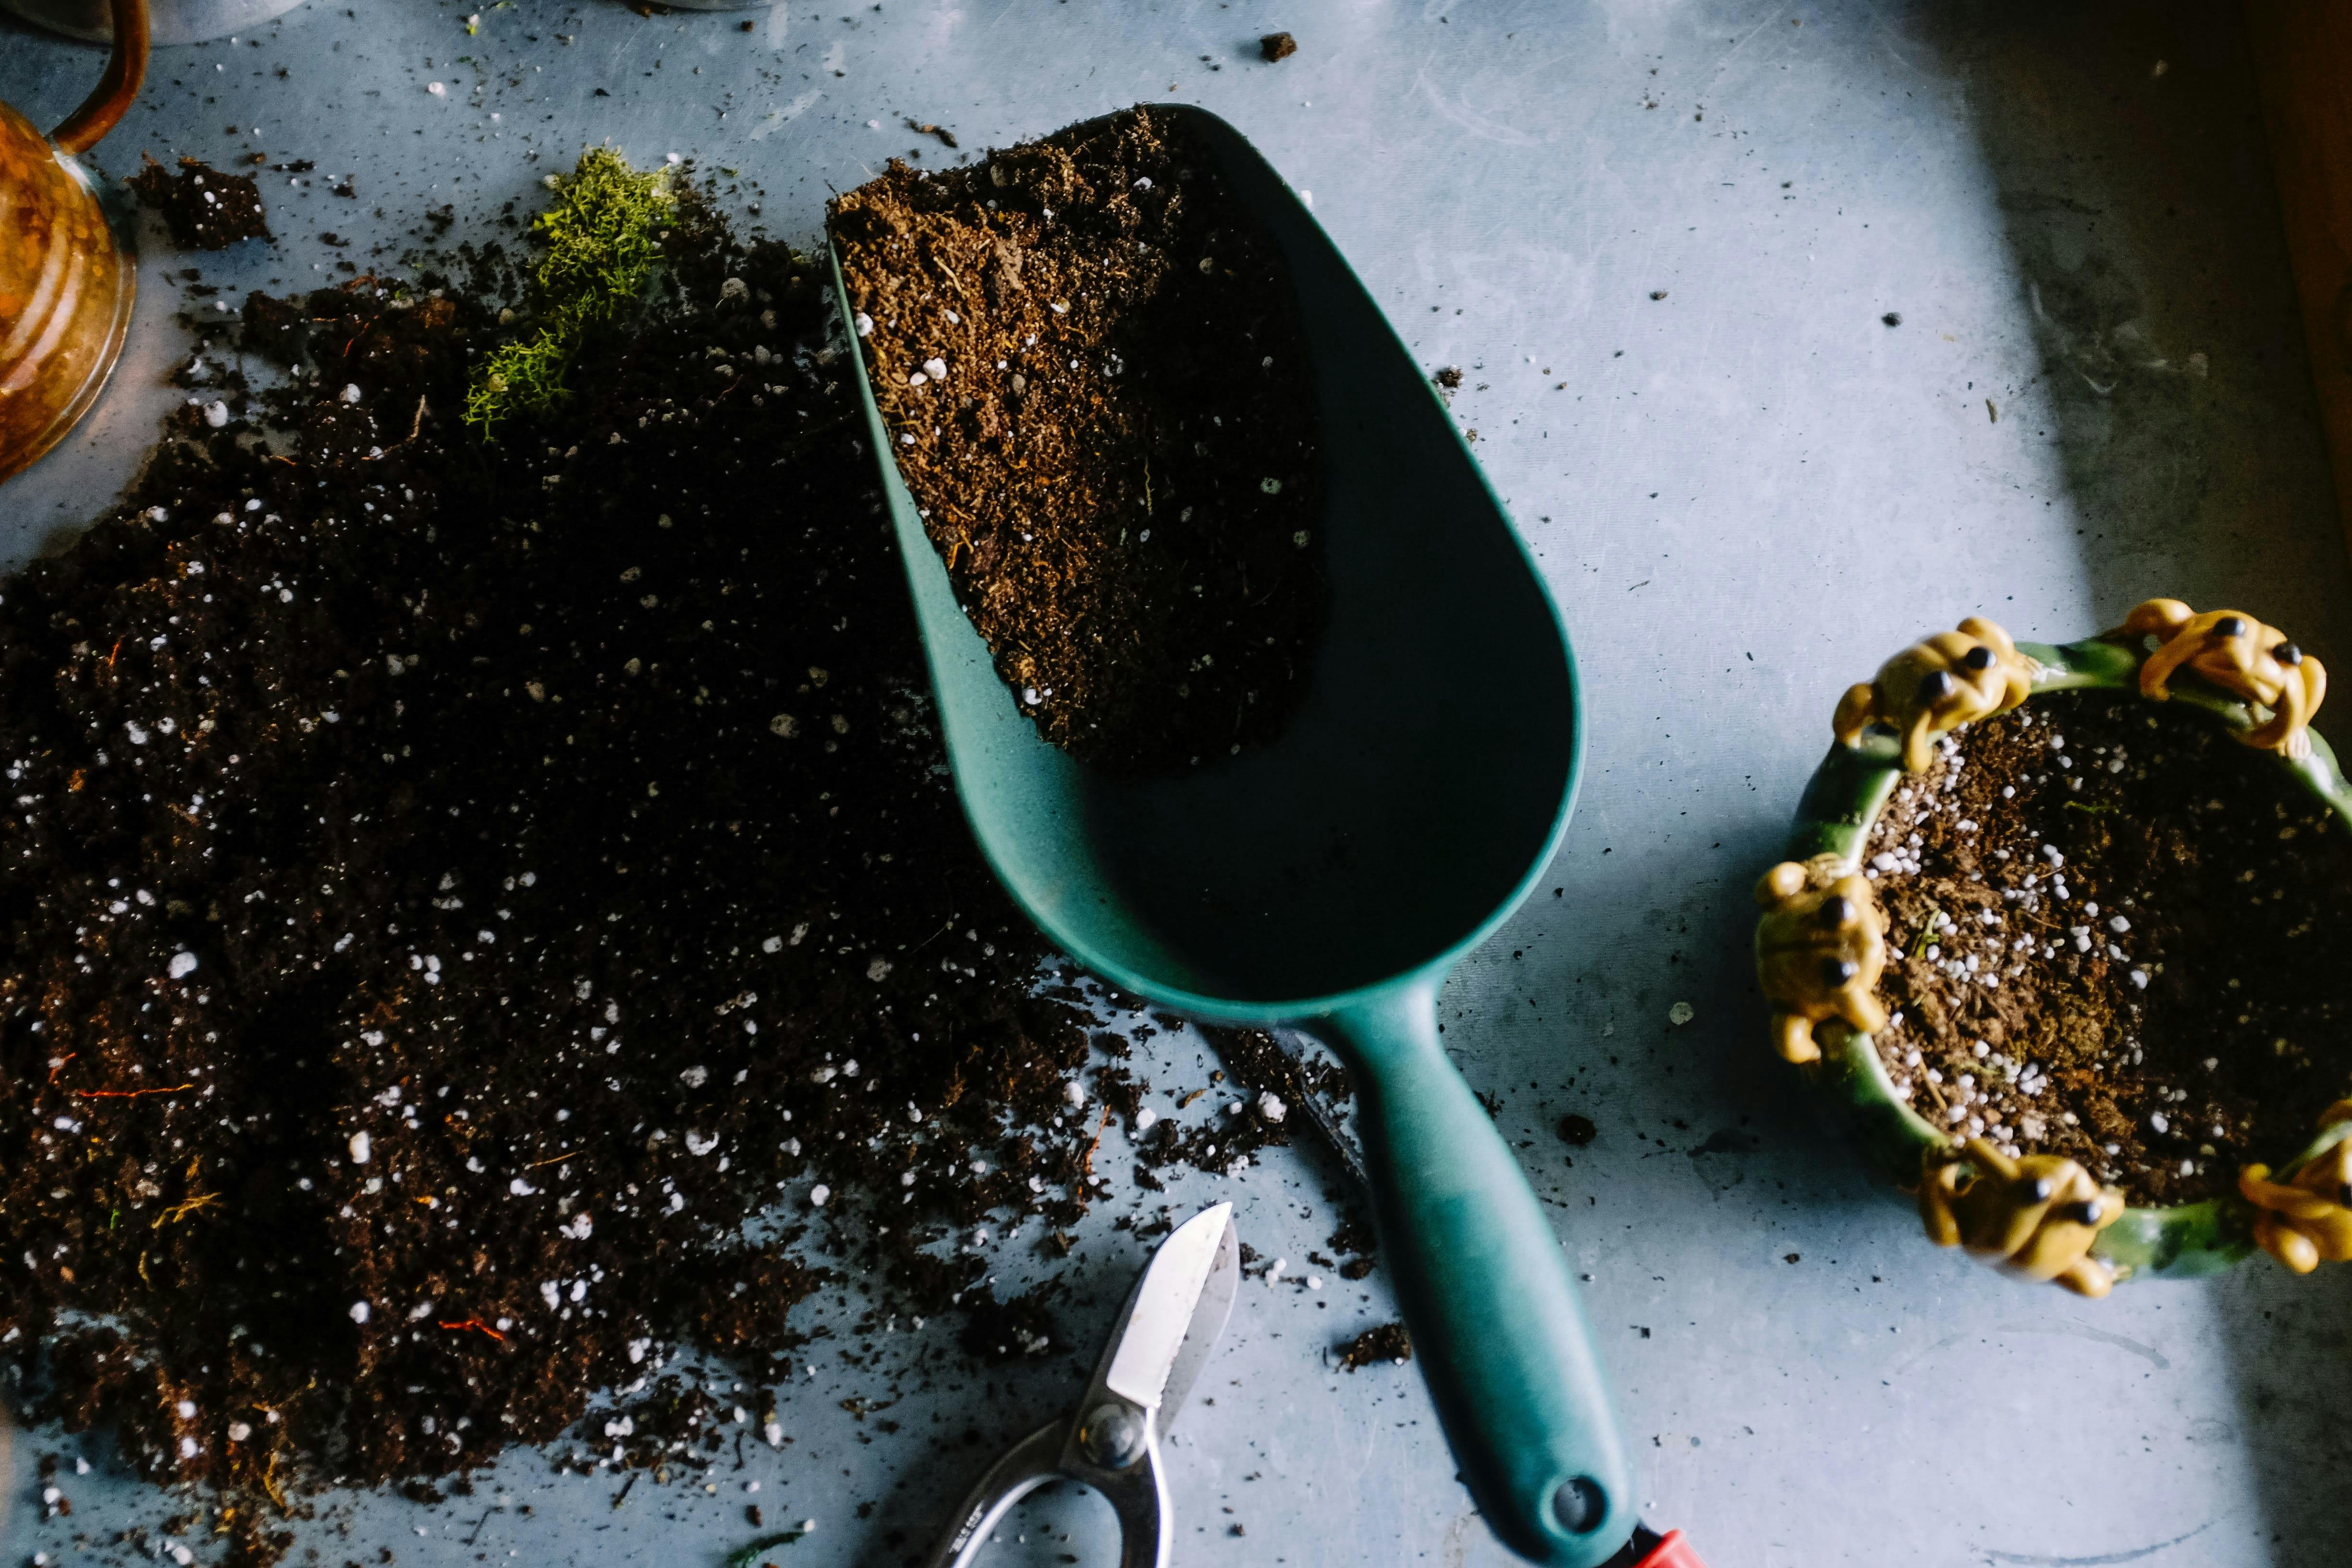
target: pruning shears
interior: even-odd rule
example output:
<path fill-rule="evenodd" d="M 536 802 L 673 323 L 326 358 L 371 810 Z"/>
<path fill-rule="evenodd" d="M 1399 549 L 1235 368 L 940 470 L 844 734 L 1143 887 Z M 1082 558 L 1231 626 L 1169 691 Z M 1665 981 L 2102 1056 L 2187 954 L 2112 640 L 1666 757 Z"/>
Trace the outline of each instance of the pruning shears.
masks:
<path fill-rule="evenodd" d="M 1232 1310 L 1241 1276 L 1238 1241 L 1227 1202 L 1198 1214 L 1167 1237 L 1133 1288 L 1084 1394 L 1072 1412 L 1045 1426 L 1008 1451 L 976 1483 L 957 1509 L 927 1568 L 968 1568 L 1005 1513 L 1029 1491 L 1066 1479 L 1091 1487 L 1110 1502 L 1121 1525 L 1121 1568 L 1166 1568 L 1175 1532 L 1161 1455 L 1161 1440 L 1219 1339 Z"/>

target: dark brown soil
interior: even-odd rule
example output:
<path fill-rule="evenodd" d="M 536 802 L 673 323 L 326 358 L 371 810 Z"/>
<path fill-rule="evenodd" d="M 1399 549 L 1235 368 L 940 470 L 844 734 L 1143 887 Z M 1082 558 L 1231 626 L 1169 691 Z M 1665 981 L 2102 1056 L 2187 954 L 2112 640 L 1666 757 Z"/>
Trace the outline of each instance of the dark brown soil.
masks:
<path fill-rule="evenodd" d="M 1259 40 L 1261 58 L 1268 63 L 1277 62 L 1296 53 L 1298 46 L 1293 35 L 1286 31 L 1265 34 Z"/>
<path fill-rule="evenodd" d="M 578 397 L 545 426 L 518 421 L 492 446 L 458 424 L 468 355 L 494 339 L 496 300 L 367 278 L 297 300 L 248 299 L 245 349 L 306 370 L 268 398 L 223 383 L 229 424 L 176 412 L 151 472 L 76 545 L 0 587 L 0 752 L 12 808 L 0 826 L 0 1342 L 34 1416 L 117 1426 L 143 1472 L 224 1488 L 236 1551 L 262 1561 L 282 1549 L 272 1510 L 290 1488 L 457 1471 L 580 1422 L 593 1389 L 620 1386 L 632 1426 L 590 1416 L 572 1463 L 677 1473 L 704 1465 L 723 1427 L 782 1441 L 762 1391 L 807 1333 L 854 1335 L 863 1323 L 787 1320 L 834 1259 L 883 1312 L 969 1313 L 979 1354 L 1058 1350 L 1043 1300 L 996 1301 L 978 1229 L 1038 1216 L 1054 1237 L 1103 1195 L 1093 1152 L 1114 1105 L 1133 1120 L 1151 1090 L 1082 1028 L 1097 987 L 1036 984 L 1044 947 L 979 859 L 945 779 L 912 625 L 816 268 L 777 244 L 739 245 L 688 187 L 646 318 L 581 350 Z M 742 1378 L 727 1394 L 662 1369 L 688 1343 L 724 1352 Z M 1218 1167 L 1286 1133 L 1254 1114 L 1219 1127 Z M 1156 1160 L 1190 1158 L 1171 1115 L 1155 1132 Z M 764 1247 L 740 1238 L 760 1214 L 782 1217 Z"/>
<path fill-rule="evenodd" d="M 163 215 L 175 246 L 182 249 L 221 250 L 244 238 L 272 238 L 253 176 L 225 174 L 192 158 L 179 159 L 180 173 L 175 175 L 148 156 L 141 172 L 127 183 L 142 205 Z"/>
<path fill-rule="evenodd" d="M 1970 727 L 1942 749 L 1930 776 L 1904 781 L 1870 836 L 1865 856 L 1889 924 L 1890 960 L 1880 994 L 1895 1018 L 1875 1039 L 1883 1061 L 1916 1111 L 1953 1134 L 1979 1133 L 2015 1152 L 2064 1154 L 2144 1205 L 2193 1202 L 2231 1190 L 2244 1162 L 2280 1163 L 2307 1142 L 2320 1110 L 2352 1089 L 2352 969 L 2334 943 L 2352 924 L 2352 847 L 2345 829 L 2270 756 L 2231 741 L 2209 714 L 2107 693 L 2056 693 Z"/>
<path fill-rule="evenodd" d="M 885 176 L 835 199 L 831 216 L 875 391 L 900 469 L 1000 673 L 1049 741 L 1105 769 L 1140 773 L 1206 763 L 1276 732 L 1302 693 L 1325 612 L 1318 437 L 1312 390 L 1287 273 L 1267 236 L 1234 204 L 1206 156 L 1175 126 L 1136 109 L 939 175 L 893 162 Z"/>
<path fill-rule="evenodd" d="M 1337 1352 L 1341 1365 L 1351 1373 L 1365 1367 L 1381 1364 L 1402 1364 L 1412 1358 L 1412 1346 L 1407 1330 L 1402 1322 L 1391 1322 L 1368 1330 L 1338 1347 Z"/>

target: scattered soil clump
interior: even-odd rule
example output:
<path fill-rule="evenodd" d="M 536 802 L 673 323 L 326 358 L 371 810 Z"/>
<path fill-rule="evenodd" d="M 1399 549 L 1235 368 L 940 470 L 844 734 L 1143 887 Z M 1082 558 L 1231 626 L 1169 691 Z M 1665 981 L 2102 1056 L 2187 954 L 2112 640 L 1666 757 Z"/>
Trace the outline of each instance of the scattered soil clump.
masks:
<path fill-rule="evenodd" d="M 1904 779 L 1870 835 L 1864 858 L 1888 920 L 1889 962 L 1880 994 L 1894 1017 L 1874 1043 L 1900 1094 L 1939 1130 L 1984 1136 L 2013 1153 L 2062 1153 L 2143 1205 L 2192 1203 L 2234 1190 L 2237 1170 L 2251 1159 L 2278 1164 L 2309 1141 L 2317 1114 L 2352 1088 L 2352 972 L 2326 945 L 2352 921 L 2352 836 L 2271 756 L 2237 743 L 2209 713 L 2111 692 L 2050 693 L 1944 742 L 1929 776 Z"/>
<path fill-rule="evenodd" d="M 190 157 L 179 159 L 180 174 L 173 174 L 152 157 L 144 157 L 142 171 L 126 183 L 142 205 L 162 215 L 176 247 L 184 250 L 222 250 L 243 239 L 272 239 L 255 179 L 249 175 L 225 174 Z"/>
<path fill-rule="evenodd" d="M 1411 1360 L 1412 1352 L 1408 1331 L 1402 1322 L 1391 1322 L 1368 1330 L 1339 1346 L 1337 1352 L 1340 1364 L 1351 1373 L 1369 1366 L 1387 1363 L 1402 1365 Z"/>
<path fill-rule="evenodd" d="M 1138 108 L 939 175 L 894 161 L 884 176 L 835 199 L 831 216 L 875 394 L 899 468 L 999 672 L 1047 740 L 1107 770 L 1135 774 L 1198 766 L 1276 733 L 1303 692 L 1325 614 L 1318 416 L 1290 279 L 1272 240 L 1234 200 L 1206 153 L 1179 124 Z"/>
<path fill-rule="evenodd" d="M 1088 1041 L 1090 986 L 1037 986 L 1045 946 L 981 861 L 946 777 L 903 584 L 818 268 L 780 244 L 740 242 L 682 175 L 644 310 L 583 326 L 567 354 L 577 395 L 507 416 L 492 441 L 463 424 L 471 364 L 538 330 L 528 311 L 501 336 L 498 301 L 429 275 L 246 301 L 242 348 L 301 374 L 173 414 L 152 468 L 79 542 L 0 587 L 0 756 L 14 806 L 0 828 L 0 1347 L 31 1418 L 115 1426 L 144 1474 L 222 1488 L 232 1552 L 257 1563 L 286 1549 L 273 1514 L 289 1488 L 447 1474 L 580 1423 L 593 1390 L 615 1387 L 635 1414 L 582 1435 L 577 1467 L 699 1468 L 722 1428 L 785 1441 L 767 1394 L 803 1337 L 787 1315 L 836 1261 L 901 1311 L 970 1314 L 976 1353 L 1027 1355 L 1059 1347 L 1042 1300 L 995 1300 L 981 1232 L 1042 1220 L 1051 1240 L 1103 1195 L 1095 1149 L 1116 1103 L 1140 1121 L 1147 1085 Z M 1259 1115 L 1233 1118 L 1205 1153 L 1165 1131 L 1154 1158 L 1227 1165 L 1283 1131 Z M 724 1352 L 746 1380 L 722 1397 L 664 1367 L 688 1343 Z"/>
<path fill-rule="evenodd" d="M 1261 57 L 1265 62 L 1272 63 L 1286 58 L 1297 52 L 1298 46 L 1293 35 L 1286 30 L 1263 35 L 1259 40 Z"/>

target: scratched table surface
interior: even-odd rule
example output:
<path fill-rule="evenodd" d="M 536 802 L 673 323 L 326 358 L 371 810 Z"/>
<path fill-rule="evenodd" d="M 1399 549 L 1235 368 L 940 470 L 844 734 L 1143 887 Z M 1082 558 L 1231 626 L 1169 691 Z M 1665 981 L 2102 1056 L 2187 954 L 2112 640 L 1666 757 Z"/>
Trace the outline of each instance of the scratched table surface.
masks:
<path fill-rule="evenodd" d="M 919 145 L 908 118 L 950 127 L 970 154 L 1137 100 L 1184 99 L 1230 118 L 1302 191 L 1425 363 L 1466 371 L 1455 405 L 1567 614 L 1588 684 L 1589 768 L 1575 823 L 1538 898 L 1449 984 L 1446 1039 L 1522 1155 L 1580 1273 L 1652 1522 L 1686 1527 L 1715 1565 L 2336 1563 L 2352 1522 L 2343 1412 L 2352 1405 L 2352 1269 L 2296 1281 L 2264 1259 L 2205 1284 L 2133 1283 L 2101 1303 L 2008 1283 L 1923 1241 L 1916 1220 L 1831 1142 L 1768 1046 L 1746 959 L 1749 882 L 1775 853 L 1839 691 L 1909 638 L 1977 612 L 2042 640 L 2087 634 L 2153 593 L 2254 609 L 2342 669 L 2352 658 L 2352 605 L 2239 20 L 2232 6 L 1706 0 L 1616 3 L 919 0 L 643 17 L 615 0 L 480 5 L 472 0 L 314 1 L 247 37 L 157 52 L 143 100 L 98 160 L 120 174 L 141 154 L 315 160 L 315 181 L 267 187 L 278 243 L 201 260 L 206 281 L 236 289 L 333 282 L 337 258 L 401 252 L 425 209 L 452 205 L 462 236 L 595 142 L 739 171 L 748 223 L 811 240 L 825 198 Z M 955 1370 L 952 1324 L 903 1325 L 863 1372 L 820 1342 L 780 1413 L 793 1441 L 689 1486 L 562 1477 L 523 1450 L 446 1506 L 334 1496 L 300 1530 L 295 1562 L 716 1563 L 748 1538 L 744 1503 L 814 1532 L 766 1556 L 796 1564 L 897 1563 L 919 1546 L 989 1453 L 1071 1400 L 1140 1258 L 1106 1222 L 1139 1194 L 1106 1205 L 1068 1261 L 1063 1320 L 1087 1352 L 973 1374 Z M 1411 1371 L 1338 1372 L 1329 1347 L 1393 1311 L 1381 1277 L 1247 1290 L 1170 1449 L 1181 1563 L 1498 1564 Z M 69 445 L 0 492 L 10 563 L 51 546 L 110 497 L 148 447 L 185 338 L 171 256 L 150 230 L 133 344 L 102 406 Z M 105 1440 L 38 1434 L 16 1445 L 1 1549 L 8 1561 L 108 1562 L 160 1551 L 175 1500 L 135 1487 Z M 1166 1198 L 1181 1210 L 1231 1197 L 1244 1239 L 1301 1273 L 1333 1226 L 1337 1165 L 1304 1146 L 1230 1178 L 1187 1177 Z M 992 1563 L 1112 1562 L 1108 1509 L 1069 1492 L 1043 1498 L 1008 1521 Z M 54 121 L 95 77 L 95 54 L 0 22 L 0 97 Z M 37 1450 L 89 1458 L 71 1518 L 42 1521 L 31 1465 Z M 1148 1042 L 1150 1076 L 1205 1082 L 1206 1046 L 1188 1031 Z M 1007 1284 L 1046 1268 L 1019 1239 L 1000 1247 Z M 1572 1153 L 1552 1130 L 1571 1110 L 1601 1130 Z M 1298 54 L 1264 65 L 1255 37 L 1293 30 Z"/>

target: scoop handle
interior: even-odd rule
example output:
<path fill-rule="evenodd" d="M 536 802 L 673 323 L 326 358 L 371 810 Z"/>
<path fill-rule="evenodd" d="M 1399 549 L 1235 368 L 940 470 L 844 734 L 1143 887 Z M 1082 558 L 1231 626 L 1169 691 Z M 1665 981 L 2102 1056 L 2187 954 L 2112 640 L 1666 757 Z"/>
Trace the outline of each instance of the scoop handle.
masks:
<path fill-rule="evenodd" d="M 1463 1479 L 1491 1530 L 1512 1550 L 1531 1561 L 1568 1568 L 1598 1568 L 1627 1542 L 1636 1523 L 1622 1446 L 1561 1244 L 1489 1115 L 1444 1055 L 1437 1028 L 1436 977 L 1422 977 L 1348 1005 L 1308 1026 L 1344 1056 L 1351 1068 L 1379 1240 L 1422 1370 Z"/>

